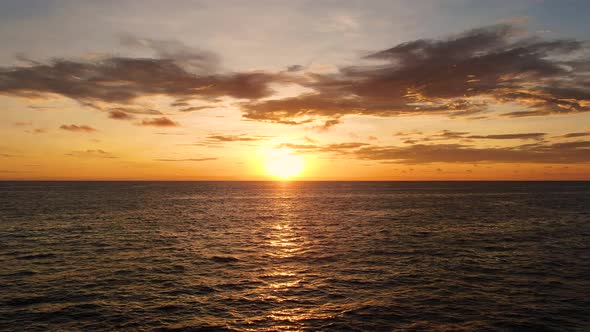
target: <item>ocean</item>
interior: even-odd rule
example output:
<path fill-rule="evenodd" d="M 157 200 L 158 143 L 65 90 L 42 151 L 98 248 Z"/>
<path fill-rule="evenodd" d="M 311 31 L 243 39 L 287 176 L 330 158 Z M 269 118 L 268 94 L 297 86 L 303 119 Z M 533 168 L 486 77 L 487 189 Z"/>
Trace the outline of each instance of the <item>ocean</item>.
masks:
<path fill-rule="evenodd" d="M 0 182 L 0 331 L 467 331 L 590 331 L 590 182 Z"/>

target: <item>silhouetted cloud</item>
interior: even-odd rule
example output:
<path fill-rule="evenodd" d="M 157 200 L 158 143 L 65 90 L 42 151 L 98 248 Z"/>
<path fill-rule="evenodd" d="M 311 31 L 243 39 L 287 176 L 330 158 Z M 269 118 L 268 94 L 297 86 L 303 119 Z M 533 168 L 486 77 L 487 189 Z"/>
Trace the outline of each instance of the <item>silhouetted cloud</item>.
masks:
<path fill-rule="evenodd" d="M 250 119 L 275 122 L 294 121 L 298 119 L 325 117 L 335 119 L 347 114 L 381 116 L 432 114 L 443 114 L 451 116 L 467 116 L 487 110 L 489 105 L 495 103 L 513 103 L 527 110 L 503 114 L 506 116 L 524 116 L 573 113 L 590 111 L 590 97 L 588 92 L 590 85 L 590 59 L 587 47 L 583 42 L 572 40 L 542 40 L 534 38 L 519 38 L 516 26 L 502 24 L 473 30 L 446 40 L 418 40 L 404 43 L 366 56 L 364 60 L 376 60 L 377 64 L 363 64 L 342 68 L 335 74 L 309 74 L 306 81 L 300 84 L 315 91 L 298 96 L 275 100 L 255 101 L 244 104 L 244 116 Z"/>
<path fill-rule="evenodd" d="M 179 124 L 166 117 L 159 117 L 161 118 L 148 119 L 144 119 L 140 124 L 140 125 L 145 126 L 168 127 L 172 127 L 177 126 Z"/>
<path fill-rule="evenodd" d="M 75 132 L 92 132 L 96 131 L 96 129 L 90 126 L 86 125 L 78 125 L 72 124 L 70 125 L 62 125 L 59 127 L 60 129 Z"/>

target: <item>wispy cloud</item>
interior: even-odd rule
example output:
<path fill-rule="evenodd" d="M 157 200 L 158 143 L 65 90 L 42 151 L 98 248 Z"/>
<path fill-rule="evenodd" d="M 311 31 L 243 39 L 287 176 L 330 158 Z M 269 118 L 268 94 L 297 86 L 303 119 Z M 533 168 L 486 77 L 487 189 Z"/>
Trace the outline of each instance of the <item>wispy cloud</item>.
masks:
<path fill-rule="evenodd" d="M 517 139 L 522 140 L 542 140 L 548 134 L 544 133 L 520 133 L 498 134 L 478 135 L 467 132 L 457 132 L 448 130 L 444 130 L 436 134 L 428 136 L 425 136 L 425 140 L 431 141 L 432 140 L 466 139 L 494 140 L 513 140 Z"/>
<path fill-rule="evenodd" d="M 87 150 L 72 151 L 72 152 L 66 154 L 66 156 L 76 157 L 81 158 L 98 158 L 113 159 L 118 158 L 109 152 L 108 152 L 101 149 L 89 149 Z"/>
<path fill-rule="evenodd" d="M 286 147 L 294 150 L 299 153 L 325 153 L 344 158 L 385 161 L 393 163 L 408 164 L 439 163 L 477 163 L 481 162 L 492 163 L 553 163 L 558 164 L 581 163 L 590 163 L 590 141 L 576 141 L 563 143 L 539 143 L 519 145 L 510 147 L 480 147 L 464 144 L 414 144 L 406 146 L 383 146 L 357 142 L 321 145 L 317 144 L 282 144 L 278 147 Z"/>
<path fill-rule="evenodd" d="M 212 134 L 206 137 L 208 141 L 223 142 L 245 142 L 258 141 L 263 140 L 269 138 L 266 136 L 251 136 L 247 134 L 232 135 Z"/>
<path fill-rule="evenodd" d="M 576 138 L 590 136 L 590 132 L 576 132 L 572 133 L 568 133 L 563 135 L 556 136 L 556 138 Z"/>
<path fill-rule="evenodd" d="M 39 134 L 47 133 L 47 129 L 43 128 L 34 128 L 36 129 L 26 130 L 25 131 L 26 133 Z"/>
<path fill-rule="evenodd" d="M 69 125 L 61 125 L 59 128 L 63 130 L 75 132 L 84 132 L 88 133 L 97 131 L 97 129 L 87 125 L 81 125 L 71 124 Z"/>

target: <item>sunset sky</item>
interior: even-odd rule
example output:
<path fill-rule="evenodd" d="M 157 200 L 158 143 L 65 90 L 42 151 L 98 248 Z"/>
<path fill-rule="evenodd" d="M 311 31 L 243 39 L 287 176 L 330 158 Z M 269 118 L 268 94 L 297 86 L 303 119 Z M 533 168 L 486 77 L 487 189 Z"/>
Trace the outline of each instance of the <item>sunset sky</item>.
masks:
<path fill-rule="evenodd" d="M 269 180 L 286 178 L 304 180 L 590 180 L 590 84 L 589 1 L 510 0 L 484 1 L 457 0 L 383 1 L 98 1 L 20 0 L 0 3 L 0 179 L 61 180 Z"/>

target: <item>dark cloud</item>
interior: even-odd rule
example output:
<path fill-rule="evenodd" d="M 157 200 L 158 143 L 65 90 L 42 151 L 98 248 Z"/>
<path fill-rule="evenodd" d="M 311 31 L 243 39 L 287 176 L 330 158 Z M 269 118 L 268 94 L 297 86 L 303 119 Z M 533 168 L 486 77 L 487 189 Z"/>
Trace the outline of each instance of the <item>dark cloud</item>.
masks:
<path fill-rule="evenodd" d="M 169 105 L 172 107 L 185 107 L 190 106 L 190 103 L 183 101 L 176 101 L 172 103 Z"/>
<path fill-rule="evenodd" d="M 420 131 L 414 130 L 410 131 L 399 131 L 393 134 L 395 136 L 404 137 L 417 135 L 421 135 L 424 134 Z"/>
<path fill-rule="evenodd" d="M 207 161 L 216 160 L 219 158 L 208 157 L 210 158 L 197 158 L 179 159 L 155 159 L 156 161 L 175 162 L 180 162 L 187 161 L 198 162 Z"/>
<path fill-rule="evenodd" d="M 472 139 L 496 139 L 500 140 L 505 139 L 518 139 L 525 140 L 529 139 L 536 140 L 541 140 L 545 137 L 546 133 L 521 133 L 519 134 L 507 134 L 485 135 L 473 135 L 467 136 L 467 138 Z"/>
<path fill-rule="evenodd" d="M 457 132 L 448 130 L 444 130 L 439 133 L 426 138 L 429 140 L 437 140 L 460 139 L 471 139 L 494 140 L 510 140 L 514 139 L 529 140 L 542 140 L 546 135 L 546 133 L 524 133 L 502 134 L 480 135 L 475 135 L 468 132 Z"/>
<path fill-rule="evenodd" d="M 118 107 L 116 108 L 112 108 L 108 111 L 117 111 L 124 112 L 130 114 L 155 115 L 162 115 L 163 113 L 159 111 L 154 109 L 150 109 L 135 107 Z M 96 108 L 100 109 L 102 108 L 98 107 Z"/>
<path fill-rule="evenodd" d="M 178 98 L 185 97 L 207 99 L 223 96 L 238 98 L 254 99 L 268 96 L 273 92 L 267 85 L 272 82 L 280 81 L 279 75 L 260 72 L 253 72 L 218 74 L 214 73 L 196 74 L 185 69 L 173 59 L 165 58 L 137 58 L 111 57 L 92 62 L 57 59 L 48 64 L 40 64 L 24 67 L 0 68 L 0 93 L 26 97 L 38 97 L 50 94 L 58 94 L 88 104 L 96 102 L 131 104 L 136 98 L 149 95 L 165 95 Z"/>
<path fill-rule="evenodd" d="M 302 71 L 304 68 L 304 66 L 300 65 L 292 65 L 288 67 L 287 66 L 287 71 L 290 72 L 295 72 Z"/>
<path fill-rule="evenodd" d="M 276 100 L 254 101 L 244 105 L 244 117 L 264 121 L 280 122 L 321 117 L 336 118 L 349 114 L 361 115 L 388 116 L 430 114 L 443 114 L 451 116 L 469 116 L 487 110 L 489 105 L 495 103 L 512 103 L 526 110 L 507 113 L 503 116 L 524 116 L 573 113 L 590 111 L 590 60 L 587 46 L 583 42 L 572 40 L 542 40 L 534 38 L 518 38 L 517 28 L 511 25 L 497 25 L 469 31 L 446 40 L 416 40 L 368 55 L 365 60 L 373 60 L 377 63 L 345 67 L 335 74 L 307 74 L 307 81 L 300 83 L 314 92 L 298 96 Z"/>
<path fill-rule="evenodd" d="M 109 118 L 119 120 L 129 120 L 134 118 L 133 116 L 125 112 L 120 110 L 115 109 L 110 111 L 109 112 Z"/>
<path fill-rule="evenodd" d="M 179 124 L 166 117 L 159 117 L 161 118 L 145 119 L 141 121 L 140 125 L 145 126 L 167 127 L 172 127 L 179 126 Z"/>
<path fill-rule="evenodd" d="M 181 109 L 180 111 L 182 112 L 186 112 L 201 111 L 201 110 L 213 108 L 214 107 L 208 106 L 192 106 L 194 107 L 189 107 Z"/>
<path fill-rule="evenodd" d="M 434 135 L 433 134 L 431 139 L 459 139 L 464 138 L 470 133 L 468 132 L 457 132 L 448 130 L 444 130 L 439 133 Z"/>
<path fill-rule="evenodd" d="M 142 112 L 162 114 L 155 110 L 140 110 L 132 105 L 138 97 L 162 95 L 177 99 L 171 107 L 182 107 L 181 111 L 198 111 L 208 106 L 192 106 L 187 101 L 198 100 L 213 104 L 220 96 L 249 100 L 240 104 L 245 119 L 293 125 L 305 124 L 320 119 L 326 128 L 345 115 L 363 115 L 384 117 L 429 114 L 477 118 L 493 104 L 508 104 L 516 108 L 502 116 L 515 117 L 576 113 L 590 111 L 590 58 L 587 44 L 574 40 L 547 40 L 525 36 L 513 25 L 502 24 L 472 30 L 450 38 L 437 40 L 414 40 L 372 53 L 358 61 L 357 65 L 340 68 L 337 73 L 321 73 L 302 72 L 303 67 L 295 65 L 277 73 L 259 72 L 221 72 L 218 55 L 173 41 L 164 41 L 127 36 L 122 38 L 123 45 L 151 50 L 154 58 L 106 57 L 93 61 L 58 59 L 48 63 L 26 62 L 26 66 L 0 68 L 0 94 L 28 97 L 39 97 L 55 94 L 71 98 L 87 106 L 105 110 L 103 105 L 122 105 L 137 111 L 120 110 L 130 114 Z M 279 99 L 262 99 L 273 94 L 272 83 L 296 83 L 312 91 L 298 96 Z"/>
<path fill-rule="evenodd" d="M 590 136 L 590 132 L 576 132 L 574 133 L 568 133 L 563 135 L 557 136 L 555 137 L 558 138 L 574 138 Z"/>
<path fill-rule="evenodd" d="M 93 132 L 97 131 L 96 129 L 90 126 L 86 125 L 78 125 L 72 124 L 70 125 L 62 125 L 59 127 L 60 129 L 75 132 Z"/>

